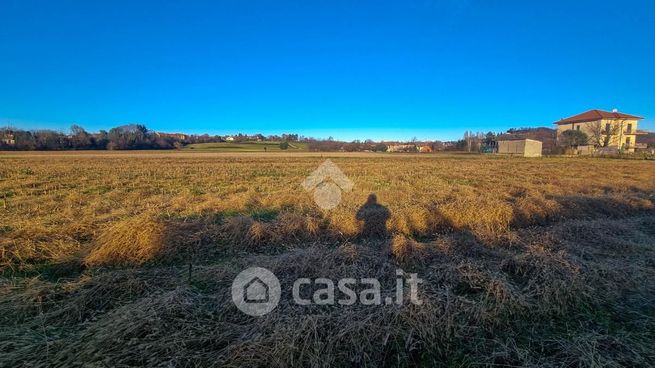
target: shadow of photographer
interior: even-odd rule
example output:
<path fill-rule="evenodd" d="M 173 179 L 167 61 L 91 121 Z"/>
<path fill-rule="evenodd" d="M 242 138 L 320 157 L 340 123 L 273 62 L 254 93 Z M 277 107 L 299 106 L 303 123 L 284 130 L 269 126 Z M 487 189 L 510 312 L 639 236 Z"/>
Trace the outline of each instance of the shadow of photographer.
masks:
<path fill-rule="evenodd" d="M 356 214 L 356 220 L 363 221 L 363 225 L 358 237 L 365 239 L 382 239 L 390 237 L 386 224 L 390 217 L 390 212 L 387 207 L 382 205 L 377 202 L 377 196 L 374 194 L 370 194 L 367 200 L 359 209 Z"/>

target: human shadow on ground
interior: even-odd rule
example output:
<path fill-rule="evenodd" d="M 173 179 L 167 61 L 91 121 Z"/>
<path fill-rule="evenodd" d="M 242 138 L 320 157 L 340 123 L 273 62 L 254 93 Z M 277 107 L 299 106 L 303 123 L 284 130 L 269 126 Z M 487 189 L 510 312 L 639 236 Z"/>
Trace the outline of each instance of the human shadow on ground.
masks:
<path fill-rule="evenodd" d="M 390 212 L 388 208 L 378 203 L 376 195 L 372 193 L 368 197 L 367 201 L 360 207 L 356 214 L 356 220 L 364 222 L 358 238 L 365 239 L 384 239 L 389 237 L 389 233 L 387 227 L 387 222 L 390 217 Z"/>

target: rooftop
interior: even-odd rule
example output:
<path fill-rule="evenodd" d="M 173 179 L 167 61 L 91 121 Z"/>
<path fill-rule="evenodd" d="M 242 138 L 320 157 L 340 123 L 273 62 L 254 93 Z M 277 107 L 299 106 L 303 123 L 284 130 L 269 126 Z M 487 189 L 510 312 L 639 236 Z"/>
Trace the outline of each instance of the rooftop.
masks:
<path fill-rule="evenodd" d="M 640 120 L 644 118 L 637 116 L 623 113 L 615 111 L 616 112 L 609 112 L 601 110 L 595 109 L 589 111 L 560 120 L 554 123 L 559 125 L 564 124 L 581 122 L 596 121 L 602 119 L 623 119 Z"/>

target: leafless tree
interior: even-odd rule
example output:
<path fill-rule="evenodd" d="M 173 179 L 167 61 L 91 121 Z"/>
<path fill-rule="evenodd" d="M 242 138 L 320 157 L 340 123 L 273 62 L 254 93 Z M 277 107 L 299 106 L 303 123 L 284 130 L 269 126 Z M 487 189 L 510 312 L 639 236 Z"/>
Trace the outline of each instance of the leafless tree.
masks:
<path fill-rule="evenodd" d="M 604 125 L 603 125 L 601 121 L 597 121 L 589 123 L 590 141 L 597 147 L 608 147 L 612 141 L 612 137 L 618 135 L 623 125 L 624 121 L 614 122 Z"/>

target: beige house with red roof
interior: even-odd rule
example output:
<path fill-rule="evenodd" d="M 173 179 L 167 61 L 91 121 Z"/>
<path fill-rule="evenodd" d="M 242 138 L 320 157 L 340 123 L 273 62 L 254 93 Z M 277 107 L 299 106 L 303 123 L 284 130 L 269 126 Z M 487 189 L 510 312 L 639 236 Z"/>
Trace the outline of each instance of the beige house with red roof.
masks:
<path fill-rule="evenodd" d="M 634 152 L 637 135 L 642 133 L 637 133 L 637 125 L 639 120 L 644 118 L 619 112 L 616 109 L 611 112 L 600 110 L 590 110 L 586 112 L 563 119 L 554 123 L 557 125 L 557 136 L 559 139 L 560 134 L 568 130 L 578 130 L 584 132 L 589 138 L 589 144 L 598 147 L 613 147 L 624 150 L 628 152 Z"/>

